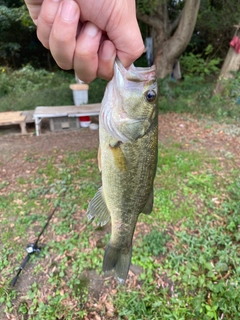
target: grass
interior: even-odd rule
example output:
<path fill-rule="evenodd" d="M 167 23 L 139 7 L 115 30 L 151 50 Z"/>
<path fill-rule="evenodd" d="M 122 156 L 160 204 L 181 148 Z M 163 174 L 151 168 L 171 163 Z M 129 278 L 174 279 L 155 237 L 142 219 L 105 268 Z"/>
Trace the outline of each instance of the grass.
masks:
<path fill-rule="evenodd" d="M 67 152 L 55 150 L 54 155 L 41 157 L 32 155 L 24 160 L 36 164 L 37 170 L 28 180 L 21 176 L 11 188 L 9 193 L 7 180 L 1 187 L 0 215 L 1 249 L 0 272 L 0 299 L 3 314 L 17 314 L 20 319 L 80 319 L 95 312 L 103 319 L 207 319 L 239 319 L 240 259 L 239 248 L 240 176 L 234 165 L 234 159 L 229 160 L 233 168 L 225 172 L 216 158 L 211 158 L 202 151 L 185 150 L 181 144 L 174 143 L 167 146 L 160 145 L 158 168 L 155 183 L 155 203 L 154 212 L 149 216 L 141 214 L 135 235 L 132 262 L 142 270 L 137 279 L 137 285 L 133 282 L 136 277 L 130 276 L 126 287 L 119 287 L 105 280 L 100 289 L 106 292 L 105 302 L 94 301 L 89 274 L 94 271 L 94 277 L 100 277 L 104 249 L 109 237 L 108 231 L 103 228 L 95 229 L 94 225 L 88 224 L 85 214 L 87 203 L 92 197 L 100 185 L 101 179 L 96 163 L 97 151 L 87 152 Z M 8 283 L 16 273 L 17 268 L 26 255 L 24 249 L 29 242 L 33 241 L 47 219 L 49 213 L 55 205 L 59 206 L 44 236 L 44 247 L 40 254 L 32 257 L 27 269 L 22 272 L 18 283 L 29 289 L 9 288 Z M 32 280 L 28 281 L 30 271 Z"/>
<path fill-rule="evenodd" d="M 240 74 L 238 71 L 233 79 L 229 79 L 225 84 L 225 93 L 222 95 L 213 95 L 213 92 L 216 85 L 217 78 L 209 77 L 211 78 L 196 76 L 190 76 L 186 75 L 183 80 L 177 81 L 168 78 L 159 80 L 159 87 L 160 95 L 159 104 L 161 112 L 167 112 L 190 113 L 198 117 L 204 117 L 208 116 L 218 121 L 231 122 L 237 122 L 240 118 L 239 98 L 240 96 Z"/>

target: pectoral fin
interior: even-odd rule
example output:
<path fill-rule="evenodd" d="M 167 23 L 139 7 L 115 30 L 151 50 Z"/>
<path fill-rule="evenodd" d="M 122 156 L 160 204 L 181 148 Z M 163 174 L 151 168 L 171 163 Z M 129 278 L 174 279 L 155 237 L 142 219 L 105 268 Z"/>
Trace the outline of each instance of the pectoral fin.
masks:
<path fill-rule="evenodd" d="M 89 204 L 87 212 L 87 216 L 89 221 L 95 219 L 97 225 L 100 226 L 104 226 L 110 219 L 110 215 L 104 199 L 103 197 L 102 190 L 102 186 L 97 192 Z"/>
<path fill-rule="evenodd" d="M 146 214 L 150 214 L 152 212 L 153 206 L 153 189 L 150 194 L 147 202 L 142 212 L 142 213 Z"/>

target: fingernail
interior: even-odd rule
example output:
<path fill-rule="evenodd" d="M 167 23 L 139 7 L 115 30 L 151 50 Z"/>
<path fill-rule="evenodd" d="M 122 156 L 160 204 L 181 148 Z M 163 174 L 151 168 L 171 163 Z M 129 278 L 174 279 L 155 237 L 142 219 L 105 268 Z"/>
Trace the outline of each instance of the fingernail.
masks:
<path fill-rule="evenodd" d="M 78 12 L 78 9 L 76 3 L 74 1 L 70 0 L 71 1 L 63 1 L 62 4 L 61 11 L 61 15 L 62 19 L 66 20 L 67 21 L 71 21 L 75 20 L 75 18 Z"/>
<path fill-rule="evenodd" d="M 112 48 L 108 49 L 110 50 L 104 50 L 103 54 L 102 56 L 104 60 L 110 60 L 114 57 L 113 56 L 115 57 L 116 55 L 116 51 Z"/>
<path fill-rule="evenodd" d="M 111 41 L 107 40 L 105 40 L 102 44 L 102 45 L 100 49 L 101 59 L 108 61 L 112 59 L 115 59 L 116 53 L 116 49 L 114 45 Z"/>
<path fill-rule="evenodd" d="M 83 32 L 85 34 L 92 38 L 93 38 L 98 34 L 99 30 L 99 28 L 97 26 L 90 22 L 87 22 L 84 27 Z"/>

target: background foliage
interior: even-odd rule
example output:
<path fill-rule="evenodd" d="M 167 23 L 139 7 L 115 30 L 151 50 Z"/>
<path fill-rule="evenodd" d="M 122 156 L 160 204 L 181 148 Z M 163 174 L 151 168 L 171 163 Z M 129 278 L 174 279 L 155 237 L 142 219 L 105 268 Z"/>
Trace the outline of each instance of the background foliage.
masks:
<path fill-rule="evenodd" d="M 194 34 L 190 43 L 189 50 L 191 50 L 195 53 L 202 53 L 204 49 L 211 43 L 213 50 L 210 57 L 224 59 L 229 47 L 229 43 L 233 37 L 236 29 L 232 26 L 239 24 L 240 1 L 234 0 L 230 1 L 226 0 L 221 1 L 215 0 L 201 0 L 201 4 L 197 21 Z"/>
<path fill-rule="evenodd" d="M 227 117 L 235 120 L 239 119 L 239 98 L 240 94 L 239 75 L 225 84 L 225 97 L 212 96 L 214 84 L 229 47 L 229 43 L 235 31 L 234 24 L 238 23 L 239 1 L 218 1 L 202 0 L 195 31 L 185 52 L 180 58 L 180 62 L 183 79 L 177 82 L 170 78 L 160 80 L 160 111 L 192 112 L 208 114 L 218 119 Z M 33 109 L 38 105 L 68 105 L 73 104 L 72 93 L 68 85 L 75 81 L 73 72 L 61 72 L 50 55 L 49 51 L 45 49 L 37 39 L 35 27 L 22 0 L 0 0 L 0 111 L 20 110 Z M 101 102 L 106 82 L 97 78 L 90 86 L 89 95 L 89 103 Z M 157 0 L 148 1 L 140 0 L 136 2 L 139 9 L 153 15 L 155 9 L 161 2 Z M 173 21 L 182 9 L 185 1 L 168 1 L 169 16 Z M 149 35 L 149 27 L 141 22 L 140 26 L 143 38 Z M 145 54 L 136 62 L 136 66 L 147 66 Z"/>
<path fill-rule="evenodd" d="M 30 63 L 32 66 L 40 68 L 46 68 L 51 71 L 55 64 L 49 52 L 41 45 L 36 36 L 36 28 L 31 19 L 30 18 L 28 11 L 23 1 L 19 0 L 0 0 L 0 35 L 1 33 L 0 42 L 0 65 L 8 66 L 14 68 L 19 68 Z"/>

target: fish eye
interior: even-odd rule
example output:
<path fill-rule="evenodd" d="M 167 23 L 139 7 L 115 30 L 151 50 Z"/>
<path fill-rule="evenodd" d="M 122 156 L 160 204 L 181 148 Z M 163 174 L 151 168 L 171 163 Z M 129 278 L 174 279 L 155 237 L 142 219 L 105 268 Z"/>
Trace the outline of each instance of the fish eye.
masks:
<path fill-rule="evenodd" d="M 156 92 L 153 90 L 149 90 L 145 92 L 145 97 L 148 102 L 153 102 L 155 100 L 156 96 Z"/>

